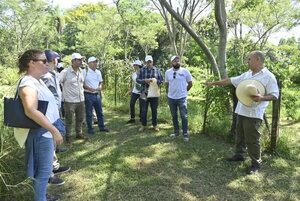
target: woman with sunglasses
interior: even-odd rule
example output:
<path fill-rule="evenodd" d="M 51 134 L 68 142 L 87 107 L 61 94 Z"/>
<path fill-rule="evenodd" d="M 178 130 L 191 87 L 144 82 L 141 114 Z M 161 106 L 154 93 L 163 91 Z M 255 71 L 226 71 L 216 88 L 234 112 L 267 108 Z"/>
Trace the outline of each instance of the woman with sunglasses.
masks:
<path fill-rule="evenodd" d="M 24 77 L 21 79 L 19 87 L 19 95 L 22 100 L 23 107 L 26 115 L 42 127 L 35 129 L 27 129 L 27 133 L 28 135 L 25 144 L 26 151 L 25 156 L 26 160 L 27 176 L 33 179 L 34 185 L 34 201 L 43 201 L 50 200 L 46 198 L 47 184 L 52 171 L 52 167 L 54 148 L 54 142 L 59 145 L 63 140 L 61 133 L 65 132 L 63 122 L 61 121 L 54 96 L 41 79 L 41 76 L 48 72 L 49 66 L 44 52 L 39 50 L 26 50 L 19 58 L 18 64 L 19 70 L 19 74 L 24 74 Z M 48 107 L 45 115 L 37 109 L 38 104 L 38 100 L 48 101 Z"/>

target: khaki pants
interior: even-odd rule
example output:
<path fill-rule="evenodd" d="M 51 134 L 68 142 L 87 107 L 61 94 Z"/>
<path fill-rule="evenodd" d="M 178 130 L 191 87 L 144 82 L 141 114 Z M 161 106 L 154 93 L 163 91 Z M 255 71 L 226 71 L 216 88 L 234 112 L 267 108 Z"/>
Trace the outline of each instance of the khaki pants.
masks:
<path fill-rule="evenodd" d="M 258 131 L 262 121 L 261 119 L 245 117 L 245 116 L 238 115 L 237 117 L 236 134 L 236 155 L 243 155 L 247 149 L 248 154 L 252 161 L 252 164 L 256 164 L 260 165 L 261 161 L 261 154 L 260 139 L 261 133 Z"/>
<path fill-rule="evenodd" d="M 76 136 L 81 135 L 82 133 L 82 124 L 84 120 L 85 110 L 84 102 L 73 103 L 65 102 L 64 103 L 65 117 L 66 133 L 66 137 L 70 137 L 72 129 L 73 117 L 75 113 L 75 128 Z"/>

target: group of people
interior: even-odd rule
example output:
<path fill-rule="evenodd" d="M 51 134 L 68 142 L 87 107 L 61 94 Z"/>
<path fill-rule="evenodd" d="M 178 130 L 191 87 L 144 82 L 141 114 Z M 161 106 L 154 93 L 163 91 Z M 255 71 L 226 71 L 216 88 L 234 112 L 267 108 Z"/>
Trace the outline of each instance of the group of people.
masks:
<path fill-rule="evenodd" d="M 103 132 L 109 132 L 109 129 L 105 127 L 101 99 L 101 90 L 102 76 L 100 71 L 96 69 L 98 61 L 96 57 L 92 57 L 88 58 L 88 68 L 81 69 L 83 58 L 79 53 L 72 53 L 71 66 L 58 73 L 57 68 L 60 55 L 52 50 L 41 51 L 32 49 L 24 52 L 19 58 L 18 65 L 20 74 L 24 74 L 18 86 L 19 95 L 22 101 L 26 115 L 42 127 L 35 129 L 26 129 L 27 138 L 25 144 L 26 151 L 25 154 L 27 171 L 27 175 L 31 178 L 33 178 L 35 195 L 34 200 L 38 201 L 57 200 L 57 197 L 46 194 L 48 183 L 60 185 L 65 182 L 55 175 L 69 171 L 71 167 L 61 167 L 57 159 L 56 153 L 58 146 L 62 144 L 64 134 L 67 143 L 71 143 L 71 133 L 73 125 L 73 118 L 75 115 L 75 128 L 76 138 L 81 139 L 85 139 L 82 129 L 84 118 L 86 121 L 87 129 L 89 136 L 94 134 L 92 122 L 93 114 L 93 108 L 97 115 L 97 119 L 99 130 Z M 48 101 L 48 107 L 45 115 L 39 111 L 37 106 L 38 100 Z M 64 114 L 65 122 L 62 121 L 62 104 L 64 108 Z"/>
<path fill-rule="evenodd" d="M 189 141 L 188 128 L 187 101 L 188 92 L 192 86 L 192 77 L 190 72 L 185 68 L 181 66 L 179 56 L 174 55 L 170 58 L 171 66 L 165 73 L 163 78 L 161 70 L 153 65 L 153 59 L 151 55 L 147 55 L 145 58 L 145 66 L 143 67 L 141 60 L 136 60 L 133 64 L 135 71 L 132 75 L 134 86 L 131 93 L 130 108 L 130 119 L 127 123 L 135 123 L 135 103 L 139 98 L 140 118 L 141 126 L 138 132 L 143 132 L 147 127 L 147 118 L 148 108 L 150 104 L 152 119 L 152 124 L 154 131 L 159 131 L 157 124 L 157 111 L 159 100 L 159 92 L 155 93 L 151 92 L 151 86 L 154 85 L 154 89 L 159 90 L 159 86 L 165 82 L 168 87 L 168 102 L 174 127 L 174 133 L 171 134 L 172 137 L 178 137 L 180 132 L 178 118 L 178 109 L 182 122 L 182 133 L 185 141 Z"/>
<path fill-rule="evenodd" d="M 72 53 L 71 65 L 63 70 L 58 74 L 56 70 L 58 54 L 51 50 L 42 51 L 38 50 L 28 50 L 19 57 L 19 73 L 25 74 L 20 82 L 19 89 L 19 94 L 23 104 L 26 115 L 39 124 L 42 128 L 28 129 L 28 136 L 26 142 L 26 164 L 28 176 L 34 179 L 35 201 L 55 200 L 57 198 L 46 197 L 47 184 L 54 173 L 70 171 L 70 167 L 64 167 L 59 171 L 57 167 L 57 157 L 55 157 L 55 147 L 60 145 L 63 141 L 63 134 L 69 144 L 71 140 L 71 133 L 73 125 L 73 116 L 75 116 L 75 128 L 76 138 L 82 139 L 86 137 L 82 131 L 82 125 L 85 118 L 89 136 L 94 134 L 93 121 L 93 108 L 96 113 L 99 131 L 109 132 L 109 128 L 105 127 L 101 99 L 102 76 L 100 71 L 96 69 L 98 61 L 96 57 L 89 57 L 87 61 L 89 68 L 81 69 L 83 58 L 79 53 Z M 165 73 L 163 78 L 160 69 L 154 66 L 152 56 L 146 55 L 144 67 L 141 61 L 137 60 L 132 64 L 135 70 L 132 76 L 134 86 L 131 94 L 130 107 L 130 113 L 131 117 L 128 123 L 135 123 L 135 102 L 139 99 L 141 127 L 138 132 L 143 132 L 147 125 L 147 114 L 149 103 L 152 114 L 152 125 L 154 130 L 158 132 L 157 119 L 157 111 L 159 99 L 159 93 L 152 93 L 150 88 L 158 89 L 161 84 L 166 83 L 168 87 L 167 95 L 174 131 L 170 136 L 175 137 L 179 136 L 180 132 L 178 117 L 178 109 L 182 125 L 182 133 L 184 141 L 189 141 L 187 101 L 187 95 L 193 84 L 191 73 L 185 68 L 181 66 L 180 57 L 175 55 L 170 58 L 171 66 Z M 247 150 L 252 162 L 247 172 L 251 174 L 258 171 L 261 166 L 260 132 L 259 127 L 262 121 L 264 111 L 270 100 L 278 99 L 278 87 L 275 77 L 264 65 L 264 55 L 259 51 L 250 52 L 248 59 L 249 70 L 240 76 L 212 82 L 206 82 L 207 87 L 215 85 L 221 86 L 232 84 L 237 87 L 245 80 L 255 80 L 265 88 L 265 93 L 253 93 L 249 98 L 252 104 L 246 105 L 240 98 L 235 111 L 238 117 L 235 155 L 227 160 L 232 161 L 244 161 L 244 154 Z M 37 100 L 45 100 L 49 102 L 48 108 L 45 116 L 37 108 Z M 65 125 L 61 118 L 62 101 L 65 114 Z M 255 82 L 246 86 L 245 90 L 256 87 Z"/>

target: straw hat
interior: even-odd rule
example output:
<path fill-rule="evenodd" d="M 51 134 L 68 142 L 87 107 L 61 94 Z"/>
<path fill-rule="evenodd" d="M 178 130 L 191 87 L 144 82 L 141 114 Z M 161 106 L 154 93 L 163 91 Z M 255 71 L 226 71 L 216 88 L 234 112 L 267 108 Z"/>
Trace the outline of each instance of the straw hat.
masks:
<path fill-rule="evenodd" d="M 251 107 L 254 101 L 252 100 L 251 96 L 259 94 L 264 95 L 265 95 L 265 88 L 262 84 L 262 83 L 256 80 L 245 80 L 241 82 L 240 82 L 237 87 L 236 90 L 236 95 L 239 101 L 246 106 Z"/>

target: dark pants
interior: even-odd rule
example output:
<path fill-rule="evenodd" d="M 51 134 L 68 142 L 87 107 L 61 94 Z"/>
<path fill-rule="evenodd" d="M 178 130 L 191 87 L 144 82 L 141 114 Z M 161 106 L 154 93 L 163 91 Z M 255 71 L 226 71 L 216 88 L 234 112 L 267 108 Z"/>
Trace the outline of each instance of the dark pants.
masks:
<path fill-rule="evenodd" d="M 131 119 L 135 119 L 135 104 L 138 99 L 139 99 L 139 116 L 141 119 L 141 105 L 140 101 L 141 102 L 139 98 L 140 98 L 140 94 L 132 93 L 131 92 L 130 107 L 130 113 Z"/>
<path fill-rule="evenodd" d="M 260 126 L 262 121 L 261 119 L 245 117 L 245 116 L 238 115 L 237 117 L 236 136 L 236 155 L 240 155 L 242 156 L 246 151 L 246 146 L 247 148 L 248 154 L 251 159 L 253 165 L 254 164 L 258 164 L 258 166 L 261 162 L 261 154 L 260 139 L 261 133 L 260 135 L 259 128 Z"/>
<path fill-rule="evenodd" d="M 92 122 L 93 116 L 93 109 L 94 107 L 97 117 L 99 130 L 105 128 L 104 121 L 104 117 L 103 112 L 101 99 L 100 95 L 96 94 L 86 93 L 84 93 L 85 99 L 86 118 L 88 133 L 91 134 L 93 133 L 93 124 L 92 126 L 93 120 Z"/>
<path fill-rule="evenodd" d="M 147 98 L 146 100 L 142 99 L 140 99 L 141 109 L 141 117 L 142 125 L 145 126 L 147 125 L 147 118 L 148 106 L 150 103 L 150 106 L 152 114 L 152 124 L 153 126 L 157 126 L 157 115 L 158 101 L 158 97 L 154 97 L 156 98 Z"/>

